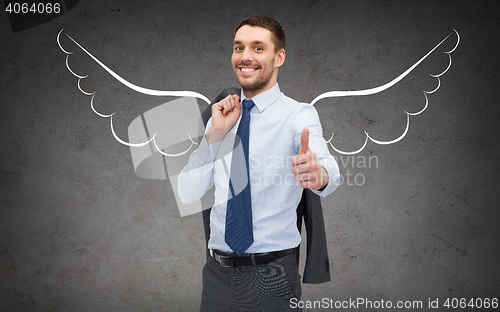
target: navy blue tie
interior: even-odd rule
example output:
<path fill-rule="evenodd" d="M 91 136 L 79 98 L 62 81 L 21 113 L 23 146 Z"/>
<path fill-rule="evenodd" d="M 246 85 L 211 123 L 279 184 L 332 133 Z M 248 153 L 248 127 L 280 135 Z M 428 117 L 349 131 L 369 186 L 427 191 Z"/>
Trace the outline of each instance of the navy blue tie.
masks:
<path fill-rule="evenodd" d="M 232 250 L 239 256 L 243 254 L 253 242 L 252 212 L 251 203 L 251 197 L 249 176 L 249 137 L 250 111 L 254 104 L 252 100 L 243 100 L 242 104 L 243 108 L 242 117 L 237 132 L 235 143 L 235 148 L 233 149 L 232 166 L 229 184 L 230 192 L 227 206 L 225 236 L 225 241 Z M 239 137 L 244 155 L 244 162 L 242 162 L 242 156 L 237 147 Z M 247 170 L 240 170 L 244 165 Z M 242 185 L 241 187 L 233 187 L 236 185 Z M 243 186 L 241 182 L 244 181 Z M 235 188 L 237 193 L 235 195 Z"/>

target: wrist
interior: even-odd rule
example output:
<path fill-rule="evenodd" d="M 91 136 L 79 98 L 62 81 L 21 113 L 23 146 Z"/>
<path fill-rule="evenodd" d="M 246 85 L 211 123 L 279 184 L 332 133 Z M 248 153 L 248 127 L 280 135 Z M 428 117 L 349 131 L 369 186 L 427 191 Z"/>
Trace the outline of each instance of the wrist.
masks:
<path fill-rule="evenodd" d="M 328 173 L 324 167 L 322 165 L 321 170 L 321 179 L 322 183 L 320 188 L 317 190 L 321 192 L 322 191 L 326 188 L 329 182 L 329 178 Z"/>
<path fill-rule="evenodd" d="M 215 131 L 211 129 L 208 130 L 205 136 L 208 145 L 221 141 L 225 135 L 225 133 L 219 131 Z"/>

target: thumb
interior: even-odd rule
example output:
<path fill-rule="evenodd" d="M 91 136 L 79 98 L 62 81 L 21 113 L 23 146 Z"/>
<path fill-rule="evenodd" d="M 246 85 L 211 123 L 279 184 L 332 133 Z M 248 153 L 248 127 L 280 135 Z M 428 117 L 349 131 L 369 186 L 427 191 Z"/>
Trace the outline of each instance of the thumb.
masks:
<path fill-rule="evenodd" d="M 308 143 L 309 141 L 309 130 L 306 128 L 304 128 L 301 134 L 301 145 L 300 149 L 299 154 L 303 154 L 307 152 L 309 149 Z"/>

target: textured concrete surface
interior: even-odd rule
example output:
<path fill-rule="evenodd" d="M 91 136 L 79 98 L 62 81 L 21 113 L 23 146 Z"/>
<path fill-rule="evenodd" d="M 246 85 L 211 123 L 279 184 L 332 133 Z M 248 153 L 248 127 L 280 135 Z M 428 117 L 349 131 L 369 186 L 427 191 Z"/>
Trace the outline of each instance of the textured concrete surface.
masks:
<path fill-rule="evenodd" d="M 195 90 L 213 99 L 222 88 L 237 85 L 230 66 L 233 28 L 244 16 L 265 12 L 282 22 L 288 37 L 286 64 L 279 70 L 282 92 L 304 103 L 329 90 L 356 90 L 383 85 L 404 71 L 456 28 L 463 40 L 453 54 L 453 67 L 441 79 L 441 88 L 430 96 L 427 110 L 411 119 L 408 135 L 396 145 L 368 145 L 363 152 L 349 158 L 333 152 L 338 157 L 345 183 L 323 201 L 333 281 L 320 285 L 304 285 L 303 300 L 346 300 L 366 297 L 370 301 L 422 300 L 427 311 L 428 300 L 438 298 L 441 309 L 446 298 L 500 298 L 499 190 L 499 39 L 500 13 L 498 1 L 81 1 L 69 12 L 49 22 L 14 34 L 5 13 L 0 14 L 0 309 L 3 311 L 197 311 L 201 292 L 201 270 L 204 263 L 204 236 L 200 214 L 180 218 L 168 180 L 146 180 L 135 175 L 129 148 L 116 142 L 109 130 L 109 120 L 95 115 L 90 108 L 89 99 L 77 89 L 77 80 L 64 66 L 65 57 L 54 39 L 62 28 L 107 65 L 132 83 L 157 90 Z M 443 52 L 453 47 L 454 37 L 398 85 L 376 96 L 323 100 L 316 104 L 328 138 L 335 131 L 334 141 L 338 149 L 356 150 L 364 141 L 363 130 L 382 140 L 394 139 L 404 131 L 406 120 L 404 111 L 418 111 L 425 103 L 421 90 L 433 90 L 437 81 L 428 75 L 445 69 L 449 58 Z M 63 44 L 75 53 L 70 60 L 75 73 L 90 74 L 82 85 L 85 90 L 97 90 L 96 105 L 102 112 L 116 112 L 117 133 L 126 139 L 128 124 L 145 111 L 174 98 L 154 98 L 126 90 L 65 38 Z"/>

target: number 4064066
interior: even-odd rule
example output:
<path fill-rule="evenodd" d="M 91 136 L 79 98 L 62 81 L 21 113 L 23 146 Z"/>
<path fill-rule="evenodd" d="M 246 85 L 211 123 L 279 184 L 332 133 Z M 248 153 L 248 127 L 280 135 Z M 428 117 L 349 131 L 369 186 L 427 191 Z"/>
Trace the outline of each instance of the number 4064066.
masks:
<path fill-rule="evenodd" d="M 54 13 L 56 14 L 61 12 L 61 7 L 60 3 L 35 3 L 31 4 L 27 3 L 9 3 L 7 6 L 5 11 L 11 14 L 16 14 L 23 13 L 21 14 L 32 13 L 47 13 L 49 14 Z"/>

